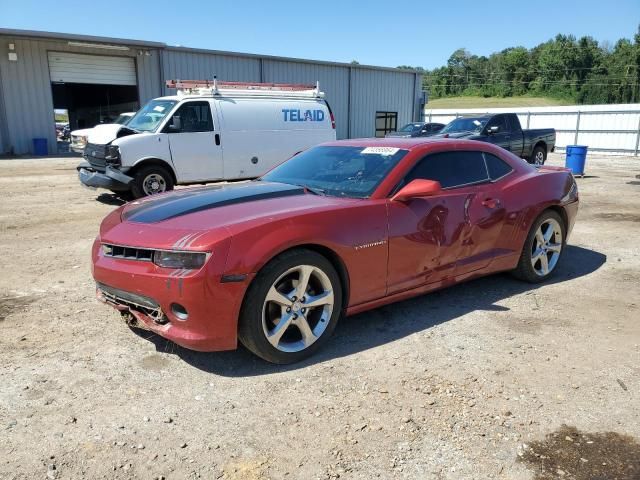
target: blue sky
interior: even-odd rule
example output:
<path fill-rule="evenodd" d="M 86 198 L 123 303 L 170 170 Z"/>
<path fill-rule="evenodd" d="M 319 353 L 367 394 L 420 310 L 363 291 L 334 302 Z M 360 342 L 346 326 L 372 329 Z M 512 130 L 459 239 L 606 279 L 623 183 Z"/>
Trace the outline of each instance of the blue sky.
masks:
<path fill-rule="evenodd" d="M 510 0 L 405 1 L 395 2 L 372 0 L 367 2 L 333 1 L 220 0 L 209 1 L 113 0 L 102 2 L 94 0 L 19 0 L 0 0 L 0 27 L 87 34 L 158 41 L 173 45 L 347 62 L 355 59 L 361 63 L 387 66 L 410 65 L 428 68 L 443 65 L 454 50 L 463 46 L 475 54 L 486 55 L 510 46 L 531 47 L 560 33 L 592 36 L 598 40 L 613 43 L 621 37 L 632 38 L 640 22 L 640 0 L 538 0 L 534 1 Z"/>

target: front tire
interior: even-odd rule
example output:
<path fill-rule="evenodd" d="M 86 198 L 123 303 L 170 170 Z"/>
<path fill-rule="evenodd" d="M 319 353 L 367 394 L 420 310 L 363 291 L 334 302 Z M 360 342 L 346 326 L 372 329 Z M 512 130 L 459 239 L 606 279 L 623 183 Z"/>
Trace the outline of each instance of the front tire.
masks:
<path fill-rule="evenodd" d="M 149 165 L 141 168 L 135 172 L 131 186 L 131 191 L 134 198 L 139 198 L 173 190 L 174 186 L 173 178 L 167 168 L 157 165 Z"/>
<path fill-rule="evenodd" d="M 266 265 L 258 274 L 247 292 L 240 315 L 238 336 L 245 347 L 258 356 L 267 361 L 278 364 L 287 364 L 297 362 L 312 355 L 325 343 L 334 331 L 342 311 L 342 287 L 339 276 L 331 263 L 323 256 L 313 251 L 300 249 L 283 253 Z"/>
<path fill-rule="evenodd" d="M 539 145 L 534 148 L 530 157 L 529 162 L 530 163 L 537 166 L 541 166 L 545 163 L 547 156 L 547 152 L 545 147 Z"/>
<path fill-rule="evenodd" d="M 512 273 L 519 279 L 532 283 L 539 283 L 548 279 L 554 272 L 564 250 L 565 245 L 566 231 L 563 220 L 557 212 L 548 209 L 540 215 L 533 224 L 525 241 L 517 267 Z"/>

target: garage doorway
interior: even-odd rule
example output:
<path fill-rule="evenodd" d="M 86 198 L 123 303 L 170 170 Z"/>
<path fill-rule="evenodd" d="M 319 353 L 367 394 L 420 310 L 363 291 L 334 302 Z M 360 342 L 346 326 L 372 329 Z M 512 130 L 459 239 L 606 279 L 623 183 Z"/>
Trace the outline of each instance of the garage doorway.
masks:
<path fill-rule="evenodd" d="M 112 123 L 121 113 L 137 111 L 139 107 L 139 100 L 134 57 L 124 57 L 80 54 L 65 52 L 49 52 L 48 57 L 54 110 L 66 110 L 68 115 L 69 131 L 94 127 L 99 124 Z M 69 136 L 58 136 L 58 153 L 65 153 L 69 151 Z"/>

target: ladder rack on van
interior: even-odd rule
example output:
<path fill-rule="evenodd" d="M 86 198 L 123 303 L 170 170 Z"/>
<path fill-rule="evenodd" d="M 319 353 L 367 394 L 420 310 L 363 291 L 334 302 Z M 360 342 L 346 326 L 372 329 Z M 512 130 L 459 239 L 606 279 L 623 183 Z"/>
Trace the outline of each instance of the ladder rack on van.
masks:
<path fill-rule="evenodd" d="M 166 88 L 177 89 L 179 95 L 221 95 L 244 96 L 266 96 L 320 98 L 324 97 L 324 92 L 320 91 L 318 81 L 316 85 L 302 84 L 270 83 L 238 82 L 218 81 L 214 76 L 214 80 L 166 80 Z"/>

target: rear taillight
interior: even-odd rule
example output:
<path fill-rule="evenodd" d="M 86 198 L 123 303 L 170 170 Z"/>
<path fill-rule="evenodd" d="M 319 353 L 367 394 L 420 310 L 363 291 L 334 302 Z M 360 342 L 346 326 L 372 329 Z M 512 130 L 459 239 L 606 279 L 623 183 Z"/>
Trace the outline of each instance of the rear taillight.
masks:
<path fill-rule="evenodd" d="M 333 129 L 335 130 L 336 128 L 335 119 L 332 111 L 330 111 L 330 116 L 332 128 Z"/>

